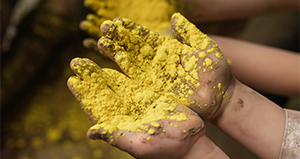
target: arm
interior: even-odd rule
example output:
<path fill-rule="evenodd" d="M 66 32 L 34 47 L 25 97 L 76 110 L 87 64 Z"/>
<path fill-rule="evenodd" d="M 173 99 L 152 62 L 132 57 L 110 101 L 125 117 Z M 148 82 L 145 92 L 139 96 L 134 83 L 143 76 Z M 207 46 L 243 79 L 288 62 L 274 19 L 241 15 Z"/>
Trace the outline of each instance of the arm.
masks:
<path fill-rule="evenodd" d="M 190 150 L 183 158 L 184 159 L 205 159 L 228 159 L 229 157 L 217 146 L 206 136 L 203 137 L 196 141 L 194 145 Z"/>
<path fill-rule="evenodd" d="M 261 45 L 235 39 L 217 36 L 210 36 L 215 40 L 219 46 L 223 53 L 226 58 L 232 60 L 231 68 L 234 76 L 242 82 L 251 87 L 258 90 L 264 91 L 275 94 L 282 95 L 295 96 L 299 96 L 299 80 L 300 75 L 299 58 L 299 54 L 290 51 Z"/>
<path fill-rule="evenodd" d="M 225 0 L 227 1 L 221 0 L 185 0 L 179 2 L 179 10 L 190 20 L 194 23 L 205 22 L 217 21 L 238 19 L 247 18 L 265 14 L 276 13 L 286 11 L 299 11 L 299 1 L 297 0 L 251 0 L 252 1 L 246 0 Z"/>
<path fill-rule="evenodd" d="M 224 110 L 223 114 L 217 121 L 213 122 L 216 126 L 257 155 L 261 158 L 279 158 L 285 127 L 285 113 L 283 109 L 278 106 L 274 103 L 240 82 L 236 81 L 235 88 L 228 88 L 234 90 L 233 95 L 229 101 L 223 101 L 225 102 L 229 102 L 227 106 Z"/>
<path fill-rule="evenodd" d="M 210 73 L 210 77 L 214 74 L 222 75 L 215 78 L 223 85 L 218 89 L 222 91 L 222 103 L 215 105 L 219 101 L 214 101 L 206 107 L 207 109 L 201 109 L 191 108 L 196 112 L 204 119 L 214 124 L 223 131 L 257 155 L 262 158 L 278 158 L 279 156 L 285 128 L 285 113 L 283 109 L 245 85 L 241 83 L 233 77 L 234 78 L 226 78 L 221 81 L 222 77 L 231 75 L 231 73 L 224 70 L 225 67 L 230 67 L 222 64 L 226 63 L 226 60 L 218 60 L 214 68 L 217 68 Z M 193 46 L 202 45 L 203 42 L 197 42 L 197 39 L 201 39 L 201 32 L 196 27 L 180 16 L 173 16 L 171 21 L 176 37 L 182 42 L 188 45 Z M 215 52 L 206 49 L 207 55 L 214 55 L 220 58 L 221 56 L 217 49 Z M 245 62 L 249 59 L 239 59 L 240 62 Z M 205 119 L 205 113 L 212 114 Z M 212 96 L 209 97 L 215 99 L 220 95 Z M 209 80 L 206 85 L 207 87 L 212 80 Z M 241 46 L 232 45 L 230 47 L 239 47 Z M 202 94 L 198 92 L 200 99 Z M 203 75 L 200 79 L 206 78 Z M 262 68 L 258 67 L 257 71 Z M 224 69 L 219 73 L 220 69 Z M 226 88 L 226 90 L 222 90 L 222 88 Z"/>

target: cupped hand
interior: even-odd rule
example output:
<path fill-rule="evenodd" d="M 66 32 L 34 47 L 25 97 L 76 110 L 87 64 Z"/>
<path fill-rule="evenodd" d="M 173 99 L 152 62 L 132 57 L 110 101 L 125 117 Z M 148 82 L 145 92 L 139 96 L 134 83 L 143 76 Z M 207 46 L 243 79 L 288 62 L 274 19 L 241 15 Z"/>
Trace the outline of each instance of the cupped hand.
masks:
<path fill-rule="evenodd" d="M 213 121 L 219 117 L 231 96 L 232 78 L 229 67 L 217 44 L 179 14 L 174 14 L 171 21 L 173 30 L 178 40 L 169 38 L 135 23 L 127 18 L 117 18 L 113 21 L 106 21 L 100 26 L 103 37 L 98 40 L 98 48 L 119 65 L 123 73 L 109 69 L 103 69 L 90 60 L 78 58 L 72 60 L 71 67 L 77 76 L 69 77 L 68 86 L 93 124 L 88 133 L 89 137 L 93 139 L 102 139 L 115 146 L 139 158 L 180 158 L 186 155 L 196 142 L 201 138 L 206 137 L 202 119 Z"/>
<path fill-rule="evenodd" d="M 172 28 L 179 41 L 163 36 L 156 32 L 150 30 L 125 18 L 117 18 L 113 21 L 105 21 L 101 26 L 101 31 L 104 36 L 99 39 L 98 44 L 99 49 L 116 62 L 127 76 L 132 79 L 144 81 L 143 85 L 149 85 L 153 91 L 167 96 L 178 103 L 187 106 L 199 114 L 201 118 L 210 121 L 216 120 L 221 115 L 229 100 L 232 93 L 232 89 L 228 89 L 232 84 L 233 79 L 229 65 L 215 42 L 196 28 L 196 27 L 178 13 L 172 16 L 171 22 Z"/>
<path fill-rule="evenodd" d="M 94 125 L 88 132 L 88 137 L 92 139 L 101 139 L 116 147 L 129 153 L 137 158 L 158 158 L 171 159 L 180 158 L 187 154 L 196 141 L 200 138 L 205 137 L 205 132 L 204 123 L 200 117 L 194 112 L 188 108 L 169 99 L 156 98 L 152 100 L 153 104 L 148 103 L 143 105 L 148 109 L 139 108 L 139 101 L 135 102 L 135 98 L 139 98 L 133 90 L 141 91 L 132 86 L 135 84 L 134 80 L 114 70 L 108 69 L 103 69 L 89 59 L 81 58 L 76 58 L 71 61 L 71 68 L 77 76 L 70 77 L 68 81 L 69 88 L 76 98 L 91 121 Z M 129 100 L 123 98 L 134 98 Z M 133 102 L 133 105 L 126 102 Z M 128 112 L 131 110 L 136 112 Z M 129 94 L 124 94 L 125 91 Z M 131 105 L 135 108 L 130 108 Z M 157 108 L 152 108 L 154 106 Z"/>

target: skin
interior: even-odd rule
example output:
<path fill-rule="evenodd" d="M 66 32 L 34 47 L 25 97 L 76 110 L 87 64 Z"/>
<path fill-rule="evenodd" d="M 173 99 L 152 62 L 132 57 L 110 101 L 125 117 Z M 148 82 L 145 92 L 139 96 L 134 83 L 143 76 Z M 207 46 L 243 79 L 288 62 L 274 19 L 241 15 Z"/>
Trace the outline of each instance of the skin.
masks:
<path fill-rule="evenodd" d="M 221 49 L 225 57 L 233 61 L 231 65 L 232 72 L 236 78 L 252 88 L 262 91 L 274 94 L 288 96 L 293 96 L 298 97 L 300 93 L 299 92 L 300 69 L 299 64 L 299 54 L 295 52 L 262 45 L 249 42 L 221 36 L 211 35 L 210 37 L 216 41 Z M 258 78 L 252 78 L 254 77 L 260 77 Z"/>
<path fill-rule="evenodd" d="M 178 0 L 180 12 L 182 12 L 184 16 L 186 16 L 191 22 L 195 23 L 217 21 L 230 20 L 246 18 L 253 17 L 259 15 L 289 11 L 299 11 L 299 1 L 297 0 L 250 0 L 252 1 L 244 0 L 225 0 L 227 1 L 219 0 Z"/>
<path fill-rule="evenodd" d="M 227 89 L 228 94 L 231 98 L 227 100 L 223 100 L 221 105 L 219 105 L 221 112 L 221 116 L 220 116 L 214 120 L 208 120 L 213 124 L 250 150 L 255 154 L 261 158 L 279 158 L 282 141 L 283 136 L 285 128 L 285 113 L 283 109 L 274 103 L 247 86 L 243 84 L 234 78 L 233 78 Z M 183 37 L 186 37 L 180 41 L 188 43 L 191 36 L 192 36 L 196 33 L 189 30 L 186 31 L 187 36 L 179 36 L 175 33 L 176 37 L 180 39 Z M 239 59 L 239 62 L 243 62 L 243 59 Z M 171 26 L 174 28 L 174 25 Z M 200 30 L 198 33 L 200 34 Z"/>
<path fill-rule="evenodd" d="M 220 59 L 212 55 L 206 55 L 218 63 L 213 64 L 214 69 L 210 71 L 204 72 L 199 71 L 199 83 L 208 83 L 194 90 L 198 92 L 188 98 L 196 99 L 196 103 L 187 107 L 178 104 L 183 110 L 178 107 L 178 111 L 187 112 L 188 119 L 184 121 L 170 121 L 167 119 L 157 121 L 162 125 L 157 131 L 158 133 L 150 136 L 151 140 L 147 140 L 149 134 L 145 132 L 131 132 L 119 130 L 112 133 L 103 133 L 103 129 L 95 130 L 91 129 L 88 133 L 88 137 L 94 139 L 102 139 L 106 141 L 110 144 L 128 152 L 136 158 L 188 158 L 199 157 L 203 158 L 207 157 L 220 158 L 228 158 L 225 153 L 220 150 L 205 134 L 205 130 L 203 120 L 197 115 L 199 114 L 207 120 L 213 120 L 219 116 L 221 111 L 219 106 L 222 102 L 222 91 L 226 90 L 232 78 L 229 67 L 225 59 Z M 125 51 L 130 42 L 120 44 L 118 32 L 114 32 L 114 27 L 119 27 L 120 22 L 128 30 L 128 34 L 142 40 L 149 45 L 153 47 L 164 47 L 164 41 L 171 40 L 149 30 L 131 21 L 132 25 L 127 26 L 124 22 L 122 18 L 116 18 L 111 25 L 101 25 L 101 31 L 104 36 L 98 42 L 99 49 L 116 62 L 116 56 L 120 55 L 113 48 L 120 47 L 125 47 L 123 54 L 131 55 Z M 101 68 L 88 66 L 95 63 L 87 59 L 80 59 L 76 58 L 71 63 L 71 67 L 78 77 L 72 77 L 80 82 L 85 80 L 75 68 L 77 65 L 88 64 L 83 66 L 83 70 L 87 69 L 93 72 L 100 72 Z M 85 108 L 81 101 L 81 94 L 68 82 L 69 88 L 74 95 L 81 104 L 82 108 Z M 123 71 L 128 77 L 134 78 L 133 74 L 126 69 L 121 64 L 117 63 Z M 97 124 L 92 113 L 84 109 L 93 124 Z M 213 89 L 219 83 L 223 83 L 222 89 Z M 195 54 L 204 50 L 195 47 Z M 204 59 L 199 59 L 197 65 L 202 65 Z M 108 77 L 101 81 L 116 81 Z M 190 58 L 190 55 L 183 55 L 179 58 Z M 216 44 L 212 40 L 208 49 Z M 203 105 L 202 110 L 195 105 Z M 178 127 L 170 126 L 171 122 Z M 177 19 L 173 19 L 174 27 Z M 148 37 L 148 35 L 153 35 L 153 32 L 155 36 Z M 161 132 L 162 128 L 166 132 Z M 176 43 L 183 46 L 180 42 Z M 204 107 L 205 103 L 209 106 Z M 120 135 L 122 132 L 125 136 Z M 186 134 L 183 130 L 187 130 Z M 179 90 L 172 90 L 175 92 Z M 185 72 L 188 74 L 191 72 Z"/>
<path fill-rule="evenodd" d="M 198 72 L 201 85 L 196 91 L 197 93 L 188 97 L 196 100 L 196 105 L 209 103 L 208 107 L 200 108 L 190 104 L 189 108 L 185 107 L 188 113 L 189 119 L 185 121 L 180 121 L 177 128 L 171 127 L 166 123 L 170 122 L 166 120 L 160 120 L 162 127 L 167 133 L 159 133 L 152 136 L 150 140 L 145 140 L 150 135 L 146 133 L 129 132 L 118 130 L 112 134 L 102 133 L 102 129 L 96 130 L 90 130 L 87 135 L 93 139 L 102 139 L 115 146 L 129 153 L 138 158 L 228 158 L 222 151 L 207 138 L 203 124 L 202 118 L 212 123 L 260 157 L 263 158 L 277 158 L 279 157 L 285 124 L 285 113 L 283 109 L 245 85 L 241 83 L 233 77 L 225 58 L 219 59 L 212 55 L 207 55 L 216 62 L 213 70 L 206 72 Z M 114 61 L 114 56 L 117 55 L 112 48 L 119 46 L 118 33 L 109 31 L 112 25 L 105 25 L 101 27 L 101 31 L 105 39 L 101 38 L 98 42 L 98 48 Z M 185 29 L 183 34 L 177 29 L 178 21 L 184 20 L 183 26 L 191 24 L 183 17 L 172 17 L 171 21 L 171 25 L 176 36 L 180 42 L 178 45 L 186 45 L 190 47 L 195 47 L 194 50 L 199 51 L 203 51 L 196 47 L 198 44 L 190 40 L 193 36 L 202 34 L 199 30 L 195 33 Z M 136 34 L 136 29 L 138 25 L 134 23 L 133 27 L 122 26 L 128 30 L 128 33 L 141 39 L 150 39 L 149 45 L 163 46 L 163 43 L 156 43 L 160 35 L 152 39 L 145 34 Z M 70 89 L 80 103 L 80 94 L 69 85 Z M 223 90 L 217 90 L 212 87 L 221 82 Z M 228 92 L 224 99 L 219 97 L 221 92 Z M 185 136 L 180 133 L 184 130 L 192 130 Z M 104 40 L 109 41 L 109 45 L 103 45 Z M 189 56 L 181 55 L 180 58 L 190 58 Z M 92 114 L 87 113 L 87 114 L 93 122 Z M 118 136 L 119 133 L 124 133 L 126 136 Z M 119 65 L 127 75 L 126 69 Z M 114 21 L 122 21 L 121 17 Z M 214 45 L 213 41 L 210 46 Z M 181 26 L 178 28 L 185 28 Z M 203 63 L 197 63 L 198 65 Z"/>

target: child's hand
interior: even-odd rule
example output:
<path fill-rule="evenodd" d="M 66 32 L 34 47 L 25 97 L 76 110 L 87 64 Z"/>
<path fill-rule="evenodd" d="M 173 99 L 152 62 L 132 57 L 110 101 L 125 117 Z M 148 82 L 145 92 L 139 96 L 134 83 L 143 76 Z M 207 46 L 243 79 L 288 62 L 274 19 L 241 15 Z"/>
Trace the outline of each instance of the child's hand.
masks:
<path fill-rule="evenodd" d="M 187 106 L 199 114 L 201 118 L 211 121 L 219 117 L 223 112 L 223 108 L 227 104 L 232 92 L 227 90 L 233 79 L 230 68 L 216 43 L 200 31 L 192 24 L 179 14 L 174 14 L 171 21 L 172 27 L 175 34 L 181 43 L 174 39 L 170 39 L 133 22 L 128 19 L 122 18 L 116 18 L 113 22 L 109 21 L 104 22 L 101 27 L 101 31 L 104 36 L 98 41 L 98 46 L 100 50 L 117 63 L 126 75 L 131 79 L 146 80 L 150 78 L 153 83 L 152 89 L 156 92 L 162 92 L 178 103 Z"/>
<path fill-rule="evenodd" d="M 182 16 L 175 13 L 172 18 L 172 26 L 176 35 L 182 43 L 176 40 L 161 35 L 135 23 L 128 19 L 122 18 L 117 18 L 113 21 L 105 21 L 100 28 L 103 36 L 98 42 L 98 48 L 119 65 L 125 74 L 109 69 L 102 69 L 95 63 L 87 59 L 76 58 L 71 61 L 71 68 L 77 76 L 71 77 L 68 81 L 69 88 L 74 95 L 93 124 L 88 133 L 89 137 L 93 139 L 102 139 L 115 146 L 130 153 L 135 157 L 144 158 L 179 158 L 187 154 L 196 142 L 201 139 L 206 138 L 204 124 L 200 116 L 207 120 L 211 121 L 218 118 L 222 113 L 232 92 L 227 92 L 228 87 L 232 85 L 232 78 L 228 64 L 216 44 L 209 38 L 198 30 Z"/>
<path fill-rule="evenodd" d="M 92 61 L 87 59 L 76 58 L 71 61 L 71 68 L 77 76 L 70 77 L 68 84 L 69 88 L 76 98 L 91 121 L 95 125 L 91 127 L 88 133 L 88 137 L 92 139 L 101 139 L 116 147 L 129 153 L 137 158 L 168 158 L 172 159 L 181 157 L 188 153 L 191 148 L 198 139 L 205 137 L 205 132 L 204 123 L 200 117 L 194 112 L 185 106 L 179 104 L 169 100 L 168 103 L 159 103 L 162 104 L 168 104 L 162 106 L 156 105 L 159 110 L 151 109 L 146 109 L 148 110 L 132 108 L 141 113 L 131 113 L 127 110 L 129 105 L 123 97 L 131 98 L 129 94 L 124 95 L 124 92 L 135 88 L 130 85 L 126 85 L 129 83 L 133 84 L 131 79 L 120 73 L 114 70 L 106 69 L 102 69 Z M 144 121 L 153 121 L 151 122 L 142 124 L 134 130 L 129 131 L 120 129 L 125 127 L 122 123 L 122 119 L 127 125 L 131 125 L 130 129 L 132 125 L 139 124 L 139 120 L 133 119 L 139 114 L 141 118 L 151 118 Z M 167 113 L 162 116 L 155 114 L 156 112 L 165 113 L 160 110 L 166 109 Z M 185 118 L 181 121 L 177 121 L 181 115 L 177 116 L 180 112 Z M 132 92 L 132 98 L 138 98 L 134 92 Z M 111 121 L 106 121 L 107 118 L 111 118 Z M 112 131 L 108 128 L 114 127 Z M 119 85 L 125 85 L 125 88 Z M 136 103 L 137 108 L 140 105 Z M 175 105 L 171 107 L 167 105 Z M 115 124 L 119 124 L 116 128 Z M 129 101 L 134 102 L 134 99 Z M 144 112 L 149 111 L 150 113 Z"/>

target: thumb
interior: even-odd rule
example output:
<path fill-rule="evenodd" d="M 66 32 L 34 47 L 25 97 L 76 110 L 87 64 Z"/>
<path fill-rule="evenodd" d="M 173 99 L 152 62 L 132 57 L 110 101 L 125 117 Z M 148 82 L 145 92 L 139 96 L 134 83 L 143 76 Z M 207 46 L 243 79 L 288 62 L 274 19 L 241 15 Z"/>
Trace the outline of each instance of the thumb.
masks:
<path fill-rule="evenodd" d="M 210 43 L 212 40 L 205 34 L 200 31 L 195 25 L 190 22 L 183 16 L 179 13 L 174 13 L 171 18 L 171 26 L 173 31 L 175 35 L 179 41 L 190 46 L 194 48 L 199 48 L 202 50 L 206 49 L 210 44 Z"/>

